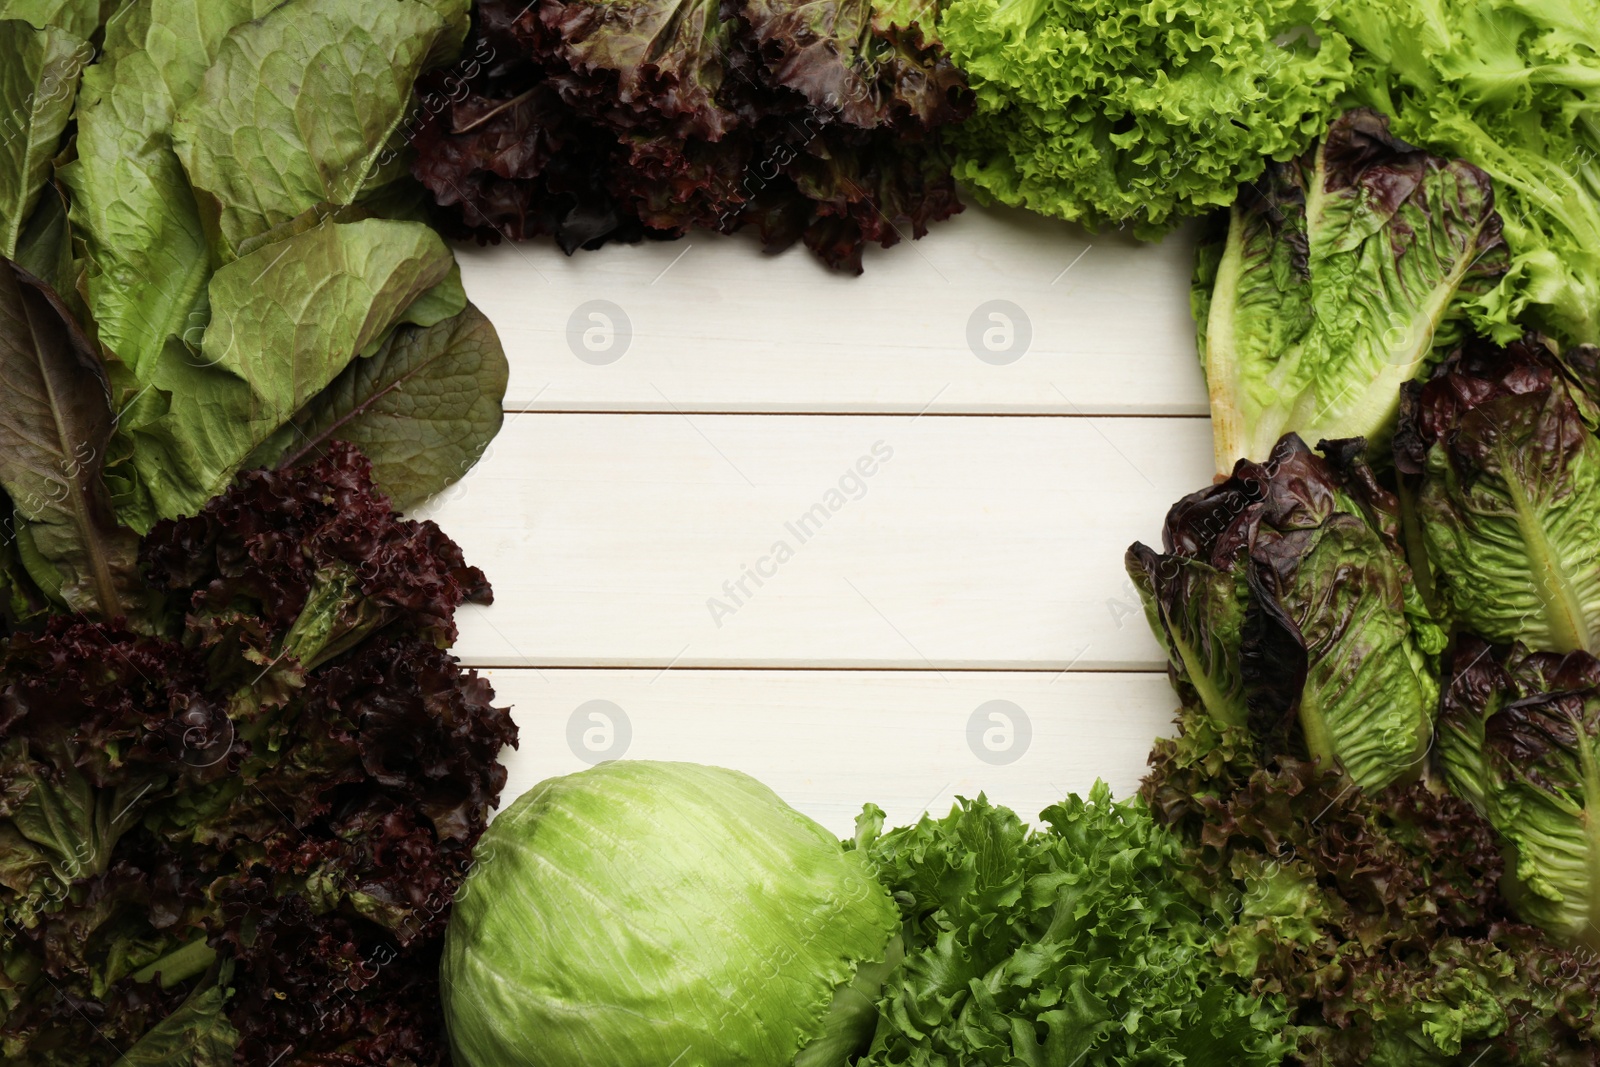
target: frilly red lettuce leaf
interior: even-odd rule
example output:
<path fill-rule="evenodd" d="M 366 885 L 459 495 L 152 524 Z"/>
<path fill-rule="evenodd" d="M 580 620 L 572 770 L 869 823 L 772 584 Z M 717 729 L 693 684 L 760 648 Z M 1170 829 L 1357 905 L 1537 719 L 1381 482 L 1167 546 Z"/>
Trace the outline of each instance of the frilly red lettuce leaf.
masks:
<path fill-rule="evenodd" d="M 485 580 L 432 524 L 400 521 L 373 487 L 368 464 L 352 447 L 334 443 L 327 456 L 302 468 L 249 474 L 195 517 L 160 525 L 145 542 L 143 558 L 167 609 L 147 635 L 63 616 L 9 635 L 0 665 L 0 1053 L 20 1067 L 111 1067 L 121 1049 L 167 1067 L 174 1048 L 202 1063 L 441 1067 L 447 1063 L 436 983 L 438 944 L 454 893 L 506 778 L 497 756 L 517 733 L 489 686 L 447 653 L 458 605 L 490 595 Z M 227 990 L 219 1009 L 206 1008 L 207 990 Z"/>
<path fill-rule="evenodd" d="M 797 8 L 752 3 L 656 0 L 634 5 L 599 0 L 545 0 L 533 6 L 491 0 L 481 6 L 470 76 L 437 74 L 422 81 L 420 116 L 409 133 L 418 149 L 412 170 L 436 199 L 446 231 L 488 242 L 551 234 L 567 252 L 617 240 L 678 237 L 696 227 L 727 233 L 752 225 L 770 251 L 802 241 L 834 268 L 859 272 L 864 244 L 892 245 L 961 209 L 939 131 L 967 114 L 971 94 L 925 25 L 900 10 L 863 3 L 816 3 Z"/>

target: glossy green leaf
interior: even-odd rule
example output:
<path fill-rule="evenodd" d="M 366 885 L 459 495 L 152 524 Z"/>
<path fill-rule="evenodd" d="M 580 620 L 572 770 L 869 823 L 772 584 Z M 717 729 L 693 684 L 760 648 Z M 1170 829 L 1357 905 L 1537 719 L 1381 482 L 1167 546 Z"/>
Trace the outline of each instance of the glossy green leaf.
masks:
<path fill-rule="evenodd" d="M 473 306 L 456 316 L 426 328 L 406 325 L 391 335 L 375 355 L 356 360 L 268 443 L 276 455 L 257 454 L 255 459 L 265 465 L 297 464 L 317 453 L 330 441 L 342 439 L 358 446 L 372 463 L 376 482 L 400 510 L 410 508 L 460 479 L 477 461 L 503 423 L 502 402 L 510 370 L 494 326 Z"/>
<path fill-rule="evenodd" d="M 15 257 L 19 238 L 41 196 L 73 107 L 82 70 L 91 53 L 82 39 L 61 29 L 38 29 L 19 19 L 0 19 L 0 106 L 0 256 Z"/>
<path fill-rule="evenodd" d="M 149 396 L 123 413 L 123 431 L 130 437 L 129 461 L 148 503 L 148 512 L 124 501 L 128 521 L 142 527 L 158 518 L 192 513 L 225 486 L 253 452 L 343 371 L 356 355 L 381 339 L 421 296 L 450 278 L 454 264 L 450 251 L 436 234 L 420 224 L 372 220 L 344 225 L 327 224 L 255 252 L 218 270 L 208 286 L 212 318 L 198 352 L 169 344 L 149 375 Z"/>
<path fill-rule="evenodd" d="M 238 28 L 222 42 L 216 61 L 193 96 L 180 104 L 172 136 L 223 259 L 232 259 L 242 242 L 321 205 L 336 207 L 352 204 L 366 185 L 390 135 L 403 118 L 414 80 L 445 25 L 437 13 L 414 0 L 366 3 L 355 0 L 291 0 L 263 18 Z"/>
<path fill-rule="evenodd" d="M 20 235 L 14 260 L 22 268 L 42 280 L 65 299 L 75 280 L 72 234 L 66 203 L 57 187 L 49 186 L 44 191 L 30 219 Z"/>
<path fill-rule="evenodd" d="M 88 254 L 87 297 L 101 343 L 139 376 L 172 337 L 199 338 L 207 322 L 205 287 L 210 268 L 204 228 L 184 171 L 172 148 L 170 134 L 177 102 L 193 96 L 229 30 L 274 8 L 277 0 L 134 0 L 107 24 L 104 58 L 86 71 L 78 111 L 77 159 L 62 168 L 61 176 L 72 192 L 72 220 Z"/>
<path fill-rule="evenodd" d="M 42 589 L 74 610 L 115 617 L 131 606 L 126 595 L 137 583 L 137 538 L 117 525 L 100 474 L 114 423 L 106 381 L 95 353 L 53 293 L 6 262 L 0 265 L 0 378 L 7 386 L 0 394 L 0 481 L 14 502 L 17 519 L 16 542 L 24 564 Z"/>

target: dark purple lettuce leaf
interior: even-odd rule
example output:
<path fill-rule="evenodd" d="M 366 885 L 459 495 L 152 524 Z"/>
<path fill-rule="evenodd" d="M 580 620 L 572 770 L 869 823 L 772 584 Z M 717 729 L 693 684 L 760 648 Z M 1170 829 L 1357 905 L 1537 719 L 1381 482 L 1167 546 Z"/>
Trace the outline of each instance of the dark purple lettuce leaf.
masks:
<path fill-rule="evenodd" d="M 1190 495 L 1172 507 L 1163 531 L 1164 553 L 1136 543 L 1127 554 L 1127 567 L 1145 602 L 1152 627 L 1169 652 L 1169 672 L 1185 704 L 1186 717 L 1209 719 L 1189 756 L 1200 760 L 1228 731 L 1250 730 L 1250 742 L 1264 754 L 1296 752 L 1343 768 L 1356 784 L 1372 789 L 1420 772 L 1438 689 L 1427 654 L 1443 642 L 1408 590 L 1409 574 L 1399 543 L 1398 502 L 1376 482 L 1361 457 L 1361 442 L 1323 442 L 1326 458 L 1318 457 L 1294 435 L 1287 435 L 1263 464 L 1241 459 L 1228 481 Z"/>
<path fill-rule="evenodd" d="M 678 237 L 697 227 L 727 234 L 750 225 L 773 252 L 802 241 L 831 266 L 859 273 L 864 244 L 892 245 L 961 210 L 938 130 L 968 114 L 972 99 L 961 75 L 916 20 L 862 3 L 785 8 L 753 3 L 659 0 L 633 5 L 597 0 L 546 0 L 531 6 L 490 0 L 480 6 L 471 77 L 437 72 L 421 84 L 422 114 L 410 132 L 417 151 L 412 170 L 434 196 L 446 231 L 490 242 L 551 234 L 568 253 L 612 241 Z"/>

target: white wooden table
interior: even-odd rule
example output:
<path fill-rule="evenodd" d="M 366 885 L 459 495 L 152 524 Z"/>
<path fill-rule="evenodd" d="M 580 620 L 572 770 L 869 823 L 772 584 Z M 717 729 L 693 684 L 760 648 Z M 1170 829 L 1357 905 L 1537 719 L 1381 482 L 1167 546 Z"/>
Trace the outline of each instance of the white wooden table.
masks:
<path fill-rule="evenodd" d="M 1121 559 L 1131 540 L 1156 541 L 1168 505 L 1211 480 L 1209 430 L 1188 305 L 1189 234 L 1152 247 L 1015 212 L 972 208 L 922 241 L 870 252 L 864 277 L 832 276 L 801 250 L 766 258 L 751 241 L 707 236 L 565 256 L 547 242 L 460 251 L 468 292 L 498 326 L 513 364 L 505 429 L 470 477 L 425 508 L 491 577 L 497 604 L 464 612 L 458 655 L 486 672 L 522 729 L 506 801 L 540 780 L 612 756 L 692 760 L 742 768 L 842 835 L 866 800 L 882 805 L 896 824 L 981 792 L 1030 818 L 1061 796 L 1105 778 L 1121 796 L 1136 789 L 1152 739 L 1167 731 L 1174 701 Z"/>

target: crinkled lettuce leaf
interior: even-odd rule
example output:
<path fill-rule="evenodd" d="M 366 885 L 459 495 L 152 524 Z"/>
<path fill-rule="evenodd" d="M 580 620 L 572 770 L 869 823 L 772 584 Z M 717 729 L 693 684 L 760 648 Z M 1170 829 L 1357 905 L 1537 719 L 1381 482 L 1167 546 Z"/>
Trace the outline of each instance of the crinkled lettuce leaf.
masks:
<path fill-rule="evenodd" d="M 1407 482 L 1441 608 L 1455 623 L 1497 643 L 1520 641 L 1536 650 L 1600 650 L 1600 561 L 1595 550 L 1600 513 L 1600 449 L 1593 401 L 1543 340 L 1532 336 L 1502 348 L 1489 341 L 1472 341 L 1453 353 L 1428 382 L 1407 386 L 1401 432 L 1396 437 L 1396 464 Z"/>
<path fill-rule="evenodd" d="M 1261 182 L 1242 186 L 1224 239 L 1201 250 L 1196 286 L 1210 291 L 1194 300 L 1209 394 L 1218 471 L 1227 471 L 1237 458 L 1263 459 L 1283 433 L 1295 432 L 1310 440 L 1363 436 L 1382 449 L 1393 427 L 1401 384 L 1426 372 L 1466 321 L 1465 303 L 1489 290 L 1506 268 L 1507 253 L 1488 175 L 1467 162 L 1446 160 L 1414 148 L 1390 134 L 1385 117 L 1358 109 L 1339 117 L 1317 149 L 1296 160 L 1272 164 Z"/>
<path fill-rule="evenodd" d="M 1234 201 L 1240 182 L 1255 181 L 1269 159 L 1287 160 L 1323 133 L 1351 76 L 1350 47 L 1319 12 L 1291 0 L 1168 0 L 1151 6 L 1119 0 L 954 0 L 939 14 L 938 35 L 958 65 L 966 71 L 977 96 L 977 113 L 952 133 L 959 155 L 956 176 L 990 199 L 1098 227 L 1133 222 L 1141 236 L 1155 237 L 1189 215 Z"/>
<path fill-rule="evenodd" d="M 160 524 L 143 542 L 144 572 L 158 596 L 154 636 L 62 613 L 0 642 L 0 1060 L 18 1067 L 215 1067 L 282 1060 L 290 1040 L 301 1060 L 371 1064 L 444 1062 L 447 1055 L 437 978 L 439 952 L 450 905 L 506 776 L 496 757 L 517 732 L 485 681 L 462 669 L 448 652 L 460 603 L 491 599 L 485 578 L 433 523 L 401 521 L 373 485 L 369 465 L 352 446 L 335 441 L 325 457 L 290 470 L 249 472 L 193 518 Z"/>
<path fill-rule="evenodd" d="M 204 229 L 187 178 L 170 142 L 176 105 L 194 95 L 228 31 L 273 9 L 277 0 L 140 0 L 126 6 L 107 24 L 103 57 L 86 71 L 78 110 L 77 158 L 61 168 L 61 179 L 72 191 L 71 218 L 88 256 L 85 289 L 100 343 L 138 378 L 174 336 L 198 340 L 208 320 L 204 289 L 211 270 Z"/>
<path fill-rule="evenodd" d="M 0 257 L 15 258 L 19 240 L 51 174 L 52 164 L 72 110 L 83 68 L 92 53 L 82 38 L 59 28 L 40 29 L 0 9 L 0 55 L 6 58 L 0 66 L 0 114 L 5 117 L 0 127 Z"/>
<path fill-rule="evenodd" d="M 1507 854 L 1507 894 L 1522 917 L 1569 944 L 1600 948 L 1600 826 L 1594 816 L 1600 809 L 1600 661 L 1586 652 L 1531 652 L 1521 644 L 1492 646 L 1472 637 L 1459 646 L 1441 720 L 1450 724 L 1454 737 L 1440 751 L 1442 768 L 1452 790 L 1472 801 L 1499 833 Z"/>
<path fill-rule="evenodd" d="M 1288 1017 L 1278 994 L 1255 995 L 1219 958 L 1218 943 L 1227 926 L 1186 888 L 1182 844 L 1155 823 L 1141 801 L 1114 803 L 1106 785 L 1098 782 L 1087 798 L 1071 796 L 1041 814 L 1048 827 L 1030 831 L 1015 814 L 982 798 L 959 801 L 949 815 L 876 836 L 882 813 L 867 810 L 857 840 L 902 908 L 906 960 L 889 975 L 879 1001 L 880 1021 L 865 1065 L 923 1067 L 950 1065 L 1079 1064 L 1085 1067 L 1120 1067 L 1125 1064 L 1277 1065 L 1288 1048 L 1281 1034 Z"/>
<path fill-rule="evenodd" d="M 171 128 L 174 147 L 188 175 L 217 254 L 226 262 L 241 254 L 241 243 L 323 205 L 330 209 L 353 204 L 375 174 L 391 134 L 403 120 L 413 84 L 446 27 L 438 11 L 414 0 L 361 3 L 356 0 L 290 0 L 256 21 L 243 24 L 228 34 L 195 93 L 180 102 Z"/>
<path fill-rule="evenodd" d="M 125 444 L 119 509 L 134 528 L 147 528 L 156 518 L 192 514 L 230 481 L 253 452 L 339 375 L 361 353 L 375 347 L 424 295 L 438 286 L 450 299 L 423 299 L 427 326 L 464 306 L 450 250 L 434 232 L 420 224 L 379 220 L 325 224 L 254 252 L 219 269 L 208 284 L 212 318 L 197 352 L 170 342 L 152 369 L 145 392 L 125 409 L 118 431 Z"/>
<path fill-rule="evenodd" d="M 1220 769 L 1189 757 L 1195 749 L 1181 738 L 1158 743 L 1144 791 L 1158 820 L 1186 842 L 1184 857 L 1227 928 L 1217 936 L 1223 968 L 1285 997 L 1292 1018 L 1284 1034 L 1295 1047 L 1289 1062 L 1326 1067 L 1365 1063 L 1390 1067 L 1481 1067 L 1489 1063 L 1530 1067 L 1585 1062 L 1599 1036 L 1600 981 L 1588 952 L 1565 947 L 1517 920 L 1497 888 L 1504 870 L 1493 828 L 1462 800 L 1423 781 L 1378 792 L 1358 790 L 1334 770 L 1280 757 L 1258 762 L 1245 758 Z"/>
<path fill-rule="evenodd" d="M 1599 16 L 1590 2 L 1543 3 L 1530 0 L 1426 0 L 1422 3 L 1390 4 L 1383 0 L 1351 0 L 1329 9 L 1333 20 L 1360 48 L 1353 96 L 1393 116 L 1397 132 L 1418 145 L 1471 160 L 1493 178 L 1505 221 L 1505 234 L 1513 254 L 1504 285 L 1476 295 L 1469 305 L 1476 328 L 1505 344 L 1532 325 L 1568 344 L 1600 342 L 1600 44 L 1593 29 Z"/>
<path fill-rule="evenodd" d="M 1319 458 L 1292 434 L 1284 438 L 1262 465 L 1241 460 L 1229 480 L 1183 499 L 1168 512 L 1161 553 L 1136 543 L 1126 561 L 1158 637 L 1168 649 L 1169 669 L 1189 717 L 1205 720 L 1207 730 L 1223 734 L 1249 727 L 1255 745 L 1267 752 L 1303 751 L 1327 766 L 1340 765 L 1357 784 L 1371 790 L 1419 773 L 1429 741 L 1438 689 L 1429 655 L 1443 646 L 1443 636 L 1409 589 L 1410 575 L 1399 542 L 1398 500 L 1381 488 L 1361 457 L 1360 441 L 1324 443 L 1327 459 Z"/>
<path fill-rule="evenodd" d="M 230 962 L 220 967 L 215 977 L 198 985 L 178 1009 L 164 1018 L 142 1036 L 138 1042 L 122 1054 L 117 1067 L 233 1067 L 239 1035 L 228 1020 L 224 1009 L 233 968 Z"/>

